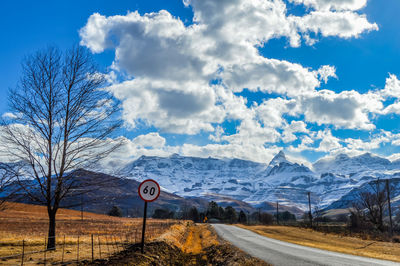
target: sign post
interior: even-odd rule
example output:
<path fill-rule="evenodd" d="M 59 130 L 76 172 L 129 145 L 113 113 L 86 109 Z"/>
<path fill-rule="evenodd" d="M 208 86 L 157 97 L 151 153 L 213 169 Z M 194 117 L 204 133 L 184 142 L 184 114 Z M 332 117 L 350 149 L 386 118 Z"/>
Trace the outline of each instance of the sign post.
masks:
<path fill-rule="evenodd" d="M 145 232 L 146 226 L 147 210 L 147 206 L 148 202 L 150 202 L 154 201 L 159 197 L 160 193 L 160 187 L 158 183 L 154 180 L 150 179 L 147 179 L 140 184 L 138 189 L 138 193 L 140 197 L 144 202 L 144 206 L 143 225 L 142 232 L 141 251 L 142 255 L 144 252 Z"/>

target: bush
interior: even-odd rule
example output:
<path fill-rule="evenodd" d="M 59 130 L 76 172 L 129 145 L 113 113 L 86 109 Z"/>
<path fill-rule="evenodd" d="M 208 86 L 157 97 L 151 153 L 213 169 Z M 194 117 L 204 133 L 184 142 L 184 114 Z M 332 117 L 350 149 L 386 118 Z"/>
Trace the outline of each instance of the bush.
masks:
<path fill-rule="evenodd" d="M 167 209 L 156 209 L 152 217 L 156 219 L 170 219 L 174 218 L 175 212 Z"/>
<path fill-rule="evenodd" d="M 272 224 L 274 221 L 274 216 L 268 213 L 264 213 L 266 212 L 260 214 L 260 220 L 259 222 L 263 224 Z"/>
<path fill-rule="evenodd" d="M 289 212 L 289 211 L 285 211 L 283 212 L 279 212 L 278 215 L 279 221 L 285 221 L 283 222 L 290 221 L 296 221 L 296 219 L 295 215 Z M 276 215 L 274 215 L 275 217 L 276 219 Z"/>
<path fill-rule="evenodd" d="M 118 208 L 120 207 L 114 205 L 108 213 L 109 216 L 122 217 L 123 215 L 121 208 Z"/>

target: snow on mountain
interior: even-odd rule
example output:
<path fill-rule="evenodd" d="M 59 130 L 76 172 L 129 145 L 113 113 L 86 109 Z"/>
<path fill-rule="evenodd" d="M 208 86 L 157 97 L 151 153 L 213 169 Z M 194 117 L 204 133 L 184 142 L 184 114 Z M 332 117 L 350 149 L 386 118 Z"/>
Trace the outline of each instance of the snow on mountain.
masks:
<path fill-rule="evenodd" d="M 253 177 L 259 172 L 265 169 L 266 165 L 249 161 L 234 159 L 223 159 L 207 158 L 185 157 L 177 155 L 173 155 L 167 158 L 151 156 L 142 156 L 137 160 L 127 165 L 121 172 L 124 176 L 136 179 L 140 181 L 150 178 L 157 180 L 164 189 L 182 196 L 205 196 L 208 194 L 216 194 L 228 196 L 241 200 L 247 197 L 254 192 L 254 182 Z"/>
<path fill-rule="evenodd" d="M 368 153 L 358 156 L 352 157 L 342 154 L 330 160 L 325 159 L 317 161 L 313 166 L 314 171 L 302 164 L 290 162 L 282 150 L 267 164 L 259 163 L 237 159 L 224 159 L 187 157 L 174 154 L 169 157 L 143 156 L 125 166 L 120 172 L 123 176 L 141 181 L 150 178 L 157 180 L 165 191 L 185 197 L 202 197 L 208 199 L 212 199 L 220 197 L 225 197 L 246 202 L 254 206 L 259 206 L 264 202 L 274 202 L 278 201 L 283 205 L 295 207 L 306 210 L 308 202 L 307 193 L 311 191 L 311 199 L 313 204 L 323 208 L 331 205 L 352 191 L 373 180 L 377 179 L 392 178 L 400 167 L 386 159 Z"/>
<path fill-rule="evenodd" d="M 393 169 L 393 164 L 389 160 L 373 155 L 370 153 L 366 153 L 358 156 L 350 157 L 345 154 L 338 154 L 335 158 L 329 159 L 322 159 L 313 164 L 313 168 L 316 172 L 323 173 L 349 174 L 355 175 L 360 172 L 389 170 Z"/>

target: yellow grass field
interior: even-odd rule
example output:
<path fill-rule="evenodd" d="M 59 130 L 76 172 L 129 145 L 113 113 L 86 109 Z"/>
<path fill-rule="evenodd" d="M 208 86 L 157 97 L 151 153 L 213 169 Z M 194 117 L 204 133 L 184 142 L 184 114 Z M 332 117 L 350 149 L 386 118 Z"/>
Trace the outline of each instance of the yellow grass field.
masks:
<path fill-rule="evenodd" d="M 128 243 L 137 243 L 140 241 L 142 226 L 142 218 L 121 218 L 104 215 L 85 212 L 83 214 L 83 220 L 81 220 L 81 212 L 72 210 L 60 209 L 57 214 L 57 222 L 56 226 L 57 244 L 56 251 L 30 254 L 25 257 L 27 263 L 34 263 L 46 261 L 60 261 L 61 256 L 65 261 L 88 259 L 92 259 L 92 234 L 94 247 L 93 254 L 94 258 L 104 258 L 123 249 L 123 246 Z M 44 250 L 48 227 L 47 209 L 43 206 L 17 203 L 6 203 L 6 209 L 0 212 L 0 258 L 22 253 L 23 245 L 24 240 L 24 252 L 27 253 Z M 169 226 L 177 221 L 169 220 L 165 220 L 147 219 L 146 239 L 150 240 L 164 233 Z M 15 264 L 21 261 L 20 256 L 14 259 L 0 260 L 0 264 Z M 79 254 L 78 251 L 78 236 L 79 238 Z"/>
<path fill-rule="evenodd" d="M 170 230 L 159 237 L 155 240 L 164 241 L 175 246 L 179 248 L 184 252 L 194 254 L 199 254 L 209 247 L 215 245 L 219 244 L 216 234 L 213 234 L 210 230 L 210 226 L 206 224 L 198 224 L 196 225 L 191 222 L 187 222 L 186 224 L 176 224 L 172 226 Z"/>
<path fill-rule="evenodd" d="M 253 226 L 237 225 L 237 226 L 254 231 L 259 234 L 272 238 L 301 245 L 349 254 L 393 261 L 400 262 L 400 244 L 398 243 L 365 240 L 355 237 L 342 236 L 335 234 L 330 234 L 319 232 L 309 229 L 284 226 Z"/>

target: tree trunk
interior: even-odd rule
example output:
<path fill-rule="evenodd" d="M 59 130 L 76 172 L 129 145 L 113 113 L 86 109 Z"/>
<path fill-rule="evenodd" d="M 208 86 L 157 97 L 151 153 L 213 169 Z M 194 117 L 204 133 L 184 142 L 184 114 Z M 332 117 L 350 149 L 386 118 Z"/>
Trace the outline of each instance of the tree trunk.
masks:
<path fill-rule="evenodd" d="M 47 249 L 50 250 L 55 250 L 56 248 L 56 238 L 55 234 L 56 230 L 56 211 L 52 210 L 48 212 L 49 216 L 49 225 L 48 236 Z"/>

